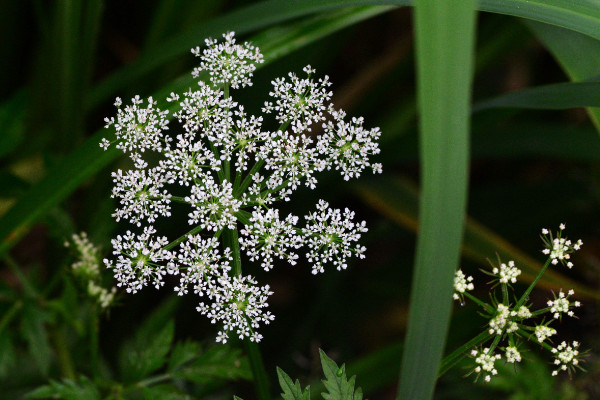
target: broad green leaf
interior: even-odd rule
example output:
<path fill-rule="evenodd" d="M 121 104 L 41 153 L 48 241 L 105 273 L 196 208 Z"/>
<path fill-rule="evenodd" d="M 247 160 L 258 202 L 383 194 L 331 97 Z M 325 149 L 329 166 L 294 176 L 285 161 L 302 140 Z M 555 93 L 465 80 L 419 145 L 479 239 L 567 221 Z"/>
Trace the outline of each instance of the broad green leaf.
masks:
<path fill-rule="evenodd" d="M 183 341 L 176 344 L 171 354 L 167 368 L 167 372 L 173 372 L 180 368 L 185 364 L 199 356 L 202 352 L 202 346 L 198 342 L 190 341 Z"/>
<path fill-rule="evenodd" d="M 15 93 L 12 97 L 0 104 L 0 159 L 5 157 L 21 144 L 24 138 L 25 120 L 27 100 L 25 90 L 21 89 Z"/>
<path fill-rule="evenodd" d="M 404 179 L 394 178 L 384 178 L 365 181 L 355 185 L 355 191 L 367 204 L 384 215 L 391 220 L 414 232 L 418 232 L 418 213 L 419 197 L 418 190 L 415 185 Z M 522 278 L 526 282 L 531 282 L 541 269 L 543 264 L 528 255 L 488 228 L 470 217 L 467 216 L 462 251 L 464 256 L 474 261 L 485 268 L 490 268 L 487 259 L 494 259 L 496 252 L 502 260 L 514 260 L 516 264 L 523 272 Z M 542 287 L 558 290 L 565 287 L 573 288 L 579 295 L 595 299 L 600 299 L 600 294 L 597 290 L 576 282 L 549 268 L 539 282 Z"/>
<path fill-rule="evenodd" d="M 551 109 L 564 109 L 580 107 L 600 107 L 600 82 L 579 82 L 575 83 L 563 83 L 541 86 L 525 89 L 502 95 L 475 103 L 473 107 L 473 112 L 497 108 Z"/>
<path fill-rule="evenodd" d="M 306 387 L 303 391 L 299 381 L 297 380 L 294 382 L 281 368 L 277 367 L 277 373 L 279 382 L 283 392 L 281 395 L 284 400 L 310 400 L 310 386 Z"/>
<path fill-rule="evenodd" d="M 20 200 L 0 219 L 0 256 L 4 255 L 47 211 L 62 201 L 86 180 L 91 177 L 121 154 L 118 150 L 111 148 L 106 152 L 101 149 L 98 144 L 102 138 L 109 135 L 108 130 L 100 130 L 48 172 L 42 180 L 21 196 Z M 257 41 L 256 45 L 269 50 L 264 52 L 266 63 L 258 66 L 259 68 L 281 57 L 326 35 L 386 10 L 387 8 L 376 9 L 361 7 L 341 11 L 320 17 L 322 23 L 317 23 L 313 20 L 291 24 L 284 30 L 278 29 L 279 35 L 263 34 L 264 39 Z M 184 77 L 154 93 L 154 99 L 162 98 L 172 91 L 184 90 L 194 83 L 187 73 Z M 279 41 L 282 35 L 298 38 L 291 43 Z M 221 30 L 220 25 L 211 27 L 213 34 Z M 194 43 L 200 40 L 195 36 Z"/>
<path fill-rule="evenodd" d="M 220 379 L 233 380 L 242 379 L 249 380 L 252 376 L 247 360 L 238 349 L 227 346 L 219 345 L 210 348 L 198 355 L 194 360 L 183 367 L 170 373 L 174 378 L 178 378 L 200 383 L 205 383 L 207 379 L 212 379 L 216 378 Z"/>
<path fill-rule="evenodd" d="M 139 330 L 133 342 L 123 347 L 120 357 L 120 362 L 122 375 L 124 382 L 131 382 L 146 377 L 151 373 L 164 365 L 166 361 L 166 356 L 171 348 L 174 332 L 174 323 L 171 319 L 160 331 L 152 330 Z"/>
<path fill-rule="evenodd" d="M 47 375 L 52 359 L 52 351 L 48 340 L 48 336 L 45 328 L 45 324 L 50 318 L 48 314 L 30 303 L 24 306 L 21 323 L 21 330 L 26 341 L 27 341 L 29 350 L 42 374 Z"/>
<path fill-rule="evenodd" d="M 355 375 L 348 379 L 347 378 L 344 364 L 340 367 L 331 359 L 326 355 L 324 351 L 320 349 L 319 352 L 322 366 L 325 377 L 326 378 L 323 383 L 328 393 L 323 392 L 322 395 L 323 399 L 328 400 L 360 400 L 362 397 L 362 390 L 358 387 L 355 392 Z"/>
<path fill-rule="evenodd" d="M 466 209 L 469 159 L 470 102 L 474 53 L 475 17 L 474 1 L 432 0 L 416 0 L 415 5 L 415 18 L 418 106 L 420 122 L 420 156 L 422 191 L 419 209 L 419 229 L 410 299 L 409 317 L 402 361 L 398 399 L 432 399 L 439 364 L 445 344 L 452 306 L 452 281 L 459 259 Z"/>

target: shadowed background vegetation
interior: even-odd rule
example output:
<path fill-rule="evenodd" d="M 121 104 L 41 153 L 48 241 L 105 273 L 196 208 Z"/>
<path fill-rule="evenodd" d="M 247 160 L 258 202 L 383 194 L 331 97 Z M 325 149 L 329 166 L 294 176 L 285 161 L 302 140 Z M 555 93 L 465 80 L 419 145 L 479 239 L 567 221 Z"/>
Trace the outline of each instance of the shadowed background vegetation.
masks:
<path fill-rule="evenodd" d="M 231 30 L 260 47 L 267 61 L 255 74 L 254 86 L 233 93 L 249 112 L 259 113 L 274 79 L 309 64 L 333 80 L 334 104 L 352 115 L 365 116 L 365 127 L 381 126 L 383 175 L 345 182 L 335 173 L 322 175 L 317 190 L 300 189 L 281 211 L 302 215 L 321 197 L 337 208 L 348 207 L 368 223 L 366 259 L 352 262 L 346 271 L 311 276 L 309 266 L 301 262 L 292 267 L 282 262 L 269 274 L 243 259 L 244 271 L 271 285 L 274 294 L 269 302 L 276 321 L 262 329 L 261 351 L 275 395 L 276 365 L 305 384 L 320 380 L 319 347 L 353 374 L 369 399 L 391 399 L 396 397 L 416 253 L 419 211 L 433 209 L 427 232 L 459 232 L 447 241 L 424 237 L 421 251 L 439 255 L 429 271 L 454 271 L 456 262 L 443 256 L 458 250 L 464 220 L 460 265 L 480 283 L 476 294 L 485 299 L 487 288 L 478 269 L 489 269 L 488 258 L 514 259 L 530 282 L 543 261 L 539 231 L 566 222 L 569 235 L 585 242 L 572 271 L 562 267 L 548 272 L 531 300 L 543 305 L 552 290 L 574 288 L 583 303 L 578 319 L 563 320 L 558 333 L 565 340 L 579 340 L 591 350 L 583 372 L 570 379 L 550 377 L 550 360 L 536 355 L 533 345 L 518 373 L 505 366 L 487 387 L 463 378 L 471 366 L 465 361 L 438 380 L 435 399 L 590 399 L 599 398 L 600 363 L 594 349 L 600 349 L 598 315 L 600 267 L 600 111 L 600 35 L 600 5 L 591 0 L 573 6 L 567 1 L 480 1 L 475 26 L 473 59 L 444 60 L 417 51 L 415 35 L 425 42 L 439 40 L 424 26 L 414 31 L 411 1 L 355 1 L 342 7 L 342 1 L 202 1 L 184 0 L 135 2 L 65 1 L 4 1 L 0 10 L 0 320 L 0 399 L 17 399 L 46 383 L 79 381 L 79 387 L 95 388 L 70 398 L 230 398 L 234 394 L 252 399 L 252 377 L 239 343 L 214 347 L 215 328 L 195 311 L 196 298 L 176 298 L 171 291 L 147 289 L 136 295 L 123 294 L 109 313 L 99 315 L 68 269 L 73 259 L 62 243 L 75 232 L 86 231 L 107 257 L 112 237 L 128 228 L 113 221 L 110 172 L 125 164 L 119 151 L 102 151 L 97 144 L 105 135 L 103 118 L 114 114 L 114 97 L 163 96 L 194 84 L 189 74 L 196 62 L 188 49 Z M 456 83 L 444 66 L 456 64 L 466 97 L 472 79 L 472 105 L 456 106 L 471 118 L 471 133 L 463 123 L 468 184 L 452 177 L 439 185 L 438 200 L 419 205 L 420 187 L 433 185 L 421 162 L 429 157 L 438 171 L 455 167 L 434 161 L 435 154 L 447 154 L 458 140 L 442 116 L 430 141 L 420 148 L 418 109 L 441 107 L 423 97 L 417 107 L 416 57 L 427 63 L 440 63 L 441 82 Z M 480 332 L 485 323 L 473 305 L 455 306 L 445 344 L 446 324 L 427 323 L 416 334 L 439 336 L 447 354 Z M 178 347 L 181 354 L 204 354 L 194 369 L 163 379 Z M 466 215 L 447 209 L 444 200 L 464 190 L 468 199 Z M 471 54 L 468 37 L 456 37 L 440 47 Z M 423 326 L 431 309 L 413 305 L 411 318 L 415 326 Z M 177 224 L 187 224 L 185 215 L 175 215 L 162 230 L 177 235 Z M 440 291 L 425 283 L 415 290 L 434 303 Z M 411 351 L 413 357 L 423 358 L 435 376 L 439 359 Z M 137 372 L 131 353 L 150 365 Z M 419 68 L 421 74 L 436 74 L 435 68 Z M 104 271 L 106 285 L 112 283 L 110 271 Z M 453 21 L 451 8 L 443 18 Z"/>

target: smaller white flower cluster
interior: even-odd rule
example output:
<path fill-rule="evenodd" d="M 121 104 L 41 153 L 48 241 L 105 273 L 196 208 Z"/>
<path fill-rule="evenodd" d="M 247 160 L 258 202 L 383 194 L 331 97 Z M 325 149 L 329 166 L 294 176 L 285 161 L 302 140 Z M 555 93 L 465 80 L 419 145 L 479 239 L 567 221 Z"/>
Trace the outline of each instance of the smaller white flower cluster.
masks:
<path fill-rule="evenodd" d="M 473 276 L 467 276 L 461 271 L 463 270 L 458 269 L 455 274 L 454 281 L 454 288 L 455 292 L 453 295 L 453 300 L 459 300 L 463 301 L 464 295 L 467 291 L 474 291 Z"/>
<path fill-rule="evenodd" d="M 569 302 L 568 298 L 574 295 L 574 290 L 570 289 L 566 297 L 564 292 L 560 289 L 558 296 L 555 296 L 554 300 L 548 300 L 547 304 L 550 309 L 550 311 L 555 319 L 560 319 L 563 313 L 566 313 L 569 317 L 574 317 L 574 311 L 569 308 L 574 307 L 580 307 L 581 303 L 579 301 Z"/>
<path fill-rule="evenodd" d="M 475 358 L 475 362 L 477 365 L 474 370 L 478 375 L 484 372 L 484 379 L 487 383 L 491 380 L 491 376 L 495 376 L 498 372 L 495 366 L 495 362 L 501 358 L 501 354 L 496 354 L 488 348 L 484 348 L 483 350 L 479 351 L 475 349 L 471 351 L 471 356 Z"/>
<path fill-rule="evenodd" d="M 253 85 L 251 79 L 256 68 L 256 64 L 265 62 L 263 56 L 258 48 L 253 46 L 247 42 L 241 45 L 237 44 L 234 36 L 234 32 L 229 32 L 223 35 L 225 42 L 219 42 L 215 39 L 205 39 L 206 48 L 201 52 L 201 47 L 192 48 L 192 53 L 201 59 L 200 66 L 193 70 L 192 74 L 196 79 L 203 70 L 209 73 L 211 82 L 217 86 L 227 83 L 234 89 Z"/>
<path fill-rule="evenodd" d="M 489 320 L 487 331 L 488 337 L 484 342 L 493 338 L 493 342 L 491 346 L 482 350 L 474 349 L 471 353 L 476 365 L 473 371 L 479 375 L 485 372 L 485 381 L 489 381 L 497 373 L 493 364 L 503 356 L 494 353 L 497 348 L 504 349 L 504 355 L 507 363 L 519 363 L 522 359 L 518 344 L 523 337 L 535 342 L 555 354 L 555 365 L 560 367 L 551 373 L 554 377 L 559 371 L 573 372 L 575 367 L 579 367 L 580 360 L 578 351 L 579 343 L 574 341 L 571 346 L 563 342 L 555 348 L 548 344 L 558 331 L 549 325 L 554 321 L 561 319 L 563 314 L 574 317 L 574 309 L 581 306 L 580 301 L 571 301 L 570 297 L 574 295 L 574 291 L 570 290 L 566 293 L 561 289 L 553 299 L 547 301 L 547 307 L 533 312 L 525 304 L 533 287 L 529 287 L 525 293 L 511 305 L 509 291 L 513 289 L 511 284 L 517 283 L 517 278 L 522 272 L 516 267 L 513 260 L 503 264 L 498 258 L 498 264 L 492 266 L 492 272 L 487 274 L 493 277 L 493 288 L 501 286 L 502 302 L 497 301 L 497 294 L 491 294 L 492 304 L 485 303 L 466 292 L 474 287 L 472 277 L 467 277 L 460 269 L 455 273 L 453 298 L 462 300 L 464 295 L 483 308 L 483 315 L 488 316 Z M 544 253 L 548 255 L 548 260 L 534 281 L 538 281 L 545 269 L 560 262 L 570 267 L 569 255 L 581 247 L 581 239 L 574 244 L 561 236 L 565 226 L 561 223 L 559 231 L 555 238 L 547 229 L 542 230 L 542 238 L 546 246 Z M 548 313 L 553 316 L 549 321 L 533 322 L 534 318 Z M 503 343 L 507 343 L 505 347 L 501 347 Z"/>
<path fill-rule="evenodd" d="M 573 268 L 573 264 L 570 260 L 570 254 L 580 249 L 583 243 L 582 240 L 578 240 L 577 242 L 573 243 L 566 238 L 560 237 L 562 236 L 562 232 L 565 228 L 565 223 L 560 224 L 559 231 L 556 238 L 554 238 L 551 232 L 546 228 L 542 229 L 542 238 L 546 247 L 542 252 L 550 257 L 552 265 L 555 265 L 561 263 L 569 268 Z"/>
<path fill-rule="evenodd" d="M 555 348 L 552 349 L 552 353 L 556 355 L 555 356 L 554 365 L 558 366 L 558 368 L 552 372 L 552 376 L 556 376 L 560 371 L 568 371 L 570 374 L 579 364 L 579 352 L 578 350 L 579 346 L 579 342 L 574 341 L 570 344 L 568 344 L 564 341 Z"/>
<path fill-rule="evenodd" d="M 106 309 L 114 303 L 117 288 L 113 287 L 109 290 L 101 285 L 100 260 L 100 249 L 90 241 L 86 232 L 82 232 L 79 234 L 73 234 L 70 241 L 64 243 L 65 247 L 69 247 L 73 246 L 78 260 L 71 265 L 72 273 L 83 280 L 88 296 L 94 299 L 101 309 Z"/>
<path fill-rule="evenodd" d="M 353 223 L 354 213 L 346 208 L 342 216 L 340 209 L 331 209 L 326 201 L 320 199 L 317 206 L 317 212 L 311 212 L 305 217 L 308 223 L 302 230 L 309 250 L 306 256 L 313 265 L 312 273 L 315 274 L 324 272 L 324 265 L 331 261 L 338 271 L 347 268 L 347 258 L 354 254 L 360 258 L 364 258 L 365 247 L 360 245 L 354 245 L 360 238 L 362 233 L 367 232 L 366 222 Z"/>
<path fill-rule="evenodd" d="M 509 283 L 517 283 L 517 277 L 521 274 L 521 270 L 515 267 L 514 261 L 509 261 L 508 265 L 504 263 L 501 263 L 499 268 L 494 266 L 493 270 L 493 274 L 498 275 L 500 282 L 505 284 Z"/>

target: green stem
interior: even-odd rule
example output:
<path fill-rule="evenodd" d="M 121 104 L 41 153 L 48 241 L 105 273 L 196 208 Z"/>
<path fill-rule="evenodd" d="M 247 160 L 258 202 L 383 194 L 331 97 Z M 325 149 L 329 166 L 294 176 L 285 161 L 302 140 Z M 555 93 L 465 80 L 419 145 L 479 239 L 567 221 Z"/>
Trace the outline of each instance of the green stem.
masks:
<path fill-rule="evenodd" d="M 99 377 L 99 316 L 98 311 L 96 306 L 94 308 L 93 314 L 90 319 L 90 360 L 92 376 L 96 379 Z"/>
<path fill-rule="evenodd" d="M 188 236 L 193 235 L 201 231 L 202 230 L 202 226 L 197 226 L 191 230 L 178 238 L 164 247 L 165 250 L 169 250 L 186 240 Z"/>
<path fill-rule="evenodd" d="M 268 377 L 265 368 L 257 343 L 251 342 L 247 336 L 244 340 L 244 345 L 250 364 L 253 376 L 256 393 L 259 400 L 270 400 L 270 394 Z M 224 230 L 224 245 L 231 249 L 233 258 L 232 269 L 234 276 L 241 276 L 242 272 L 240 251 L 237 228 Z"/>
<path fill-rule="evenodd" d="M 54 347 L 60 371 L 62 376 L 69 379 L 74 380 L 76 377 L 72 359 L 66 343 L 66 339 L 64 333 L 60 327 L 54 327 L 51 331 L 51 336 L 53 340 Z"/>
<path fill-rule="evenodd" d="M 549 257 L 548 259 L 534 280 L 523 294 L 513 309 L 518 310 L 523 303 L 527 300 L 529 295 L 550 264 L 551 260 Z"/>
<path fill-rule="evenodd" d="M 486 310 L 487 312 L 491 313 L 495 311 L 493 307 L 492 307 L 488 304 L 480 300 L 474 296 L 467 292 L 464 292 L 463 295 Z"/>
<path fill-rule="evenodd" d="M 248 337 L 244 339 L 244 344 L 253 374 L 253 376 L 257 398 L 261 400 L 269 400 L 270 398 L 269 383 L 260 351 L 257 343 L 250 341 Z"/>
<path fill-rule="evenodd" d="M 440 367 L 438 373 L 438 378 L 443 375 L 463 358 L 465 357 L 468 351 L 472 348 L 480 345 L 486 342 L 491 336 L 488 331 L 484 331 L 460 347 L 444 358 L 440 364 Z"/>

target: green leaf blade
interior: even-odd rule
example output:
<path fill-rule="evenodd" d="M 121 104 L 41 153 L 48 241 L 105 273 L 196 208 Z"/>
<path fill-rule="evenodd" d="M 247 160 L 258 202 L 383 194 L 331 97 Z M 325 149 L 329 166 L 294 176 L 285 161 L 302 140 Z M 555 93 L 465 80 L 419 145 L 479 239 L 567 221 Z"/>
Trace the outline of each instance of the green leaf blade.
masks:
<path fill-rule="evenodd" d="M 466 210 L 469 152 L 469 107 L 472 77 L 475 22 L 474 1 L 452 1 L 420 0 L 415 3 L 418 79 L 417 86 L 420 121 L 420 141 L 422 192 L 419 215 L 419 230 L 413 279 L 411 289 L 408 327 L 402 361 L 398 399 L 431 399 L 444 346 L 452 307 L 452 279 L 458 264 Z"/>

